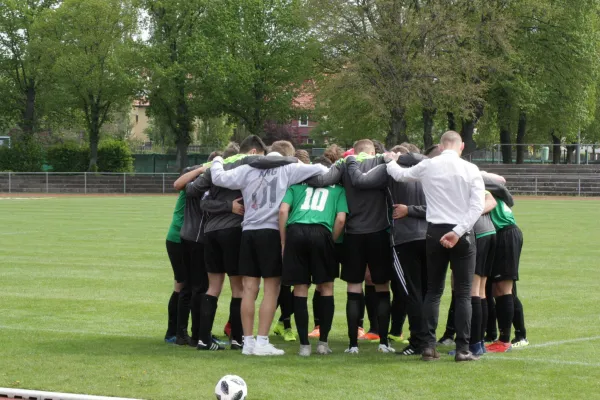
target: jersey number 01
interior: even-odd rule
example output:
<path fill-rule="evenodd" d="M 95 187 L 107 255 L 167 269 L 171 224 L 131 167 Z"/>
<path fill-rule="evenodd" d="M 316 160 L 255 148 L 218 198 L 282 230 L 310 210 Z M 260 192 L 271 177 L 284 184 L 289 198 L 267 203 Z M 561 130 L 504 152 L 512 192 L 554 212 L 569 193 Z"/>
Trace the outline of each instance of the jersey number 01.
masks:
<path fill-rule="evenodd" d="M 300 208 L 301 210 L 305 210 L 324 211 L 329 192 L 328 190 L 321 188 L 315 189 L 311 187 L 307 187 L 305 192 L 306 196 L 304 201 Z"/>

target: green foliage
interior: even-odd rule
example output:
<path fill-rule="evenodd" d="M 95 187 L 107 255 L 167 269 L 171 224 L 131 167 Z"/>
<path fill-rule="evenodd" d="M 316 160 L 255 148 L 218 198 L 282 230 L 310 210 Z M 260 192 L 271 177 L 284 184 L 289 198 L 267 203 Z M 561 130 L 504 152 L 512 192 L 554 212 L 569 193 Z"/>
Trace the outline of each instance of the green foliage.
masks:
<path fill-rule="evenodd" d="M 81 146 L 73 142 L 67 142 L 62 144 L 58 144 L 49 148 L 47 152 L 46 162 L 51 166 L 54 172 L 82 172 L 87 170 L 89 165 L 89 146 Z"/>
<path fill-rule="evenodd" d="M 132 0 L 64 0 L 60 7 L 47 10 L 41 29 L 48 33 L 42 43 L 46 50 L 44 59 L 51 71 L 52 77 L 61 87 L 60 95 L 54 99 L 54 107 L 79 108 L 88 133 L 90 146 L 90 169 L 94 169 L 97 159 L 98 146 L 102 126 L 114 115 L 114 111 L 120 110 L 129 104 L 140 88 L 141 68 L 139 53 L 140 45 L 135 43 L 134 37 L 137 27 L 137 12 Z"/>
<path fill-rule="evenodd" d="M 126 142 L 117 140 L 106 140 L 101 142 L 98 151 L 98 171 L 103 172 L 133 172 L 133 162 L 134 160 L 130 149 Z"/>
<path fill-rule="evenodd" d="M 202 120 L 198 123 L 198 141 L 205 147 L 224 148 L 228 143 L 233 133 L 233 127 L 229 124 L 225 118 L 222 117 L 218 118 L 210 118 Z"/>
<path fill-rule="evenodd" d="M 33 138 L 24 138 L 20 140 L 13 140 L 11 148 L 5 147 L 7 146 L 0 147 L 0 171 L 25 172 L 41 172 L 44 161 L 44 151 L 41 145 Z"/>

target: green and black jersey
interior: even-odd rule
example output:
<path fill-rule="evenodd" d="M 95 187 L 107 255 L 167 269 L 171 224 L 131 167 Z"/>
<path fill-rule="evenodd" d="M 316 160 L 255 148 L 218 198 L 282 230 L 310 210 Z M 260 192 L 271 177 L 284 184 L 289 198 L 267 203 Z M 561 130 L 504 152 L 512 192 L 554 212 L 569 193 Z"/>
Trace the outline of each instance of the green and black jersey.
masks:
<path fill-rule="evenodd" d="M 176 243 L 181 243 L 180 232 L 183 224 L 184 216 L 184 212 L 186 201 L 186 194 L 184 190 L 180 191 L 176 202 L 171 224 L 170 224 L 166 239 L 167 240 Z"/>
<path fill-rule="evenodd" d="M 304 184 L 298 184 L 290 187 L 283 198 L 282 202 L 290 205 L 291 209 L 287 223 L 287 225 L 298 224 L 319 224 L 325 226 L 329 231 L 333 231 L 333 228 L 337 214 L 342 212 L 347 213 L 349 212 L 344 188 L 339 185 L 334 185 L 321 188 L 314 188 Z"/>

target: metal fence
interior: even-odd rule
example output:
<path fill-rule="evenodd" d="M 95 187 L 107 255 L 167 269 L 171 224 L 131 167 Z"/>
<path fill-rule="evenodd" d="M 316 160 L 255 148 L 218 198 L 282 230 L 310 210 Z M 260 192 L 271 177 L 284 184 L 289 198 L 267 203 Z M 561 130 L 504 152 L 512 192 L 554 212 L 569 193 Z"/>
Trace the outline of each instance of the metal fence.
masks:
<path fill-rule="evenodd" d="M 600 196 L 600 174 L 502 174 L 507 181 L 506 185 L 509 190 L 514 194 L 541 196 Z"/>
<path fill-rule="evenodd" d="M 179 174 L 162 173 L 158 174 L 148 173 L 66 173 L 25 173 L 3 172 L 0 175 L 0 193 L 65 193 L 88 194 L 152 194 L 169 193 L 173 191 L 173 183 L 177 178 Z"/>
<path fill-rule="evenodd" d="M 21 173 L 5 172 L 0 174 L 0 193 L 4 193 L 103 194 L 161 194 L 173 192 L 173 182 L 177 179 L 178 174 L 161 173 L 157 174 L 133 173 Z M 494 170 L 493 172 L 500 173 L 506 178 L 508 189 L 515 194 L 546 196 L 558 195 L 573 196 L 600 196 L 600 173 L 575 174 L 571 173 L 511 173 L 509 169 L 504 171 Z"/>
<path fill-rule="evenodd" d="M 508 148 L 510 149 L 512 162 L 516 164 L 517 158 L 517 150 L 520 146 L 523 151 L 523 164 L 544 164 L 553 163 L 553 144 L 495 144 L 487 148 L 479 149 L 463 157 L 473 163 L 503 163 L 502 150 Z M 600 145 L 594 144 L 579 144 L 579 164 L 600 163 Z M 577 144 L 573 145 L 560 145 L 560 153 L 559 162 L 563 164 L 577 164 Z"/>

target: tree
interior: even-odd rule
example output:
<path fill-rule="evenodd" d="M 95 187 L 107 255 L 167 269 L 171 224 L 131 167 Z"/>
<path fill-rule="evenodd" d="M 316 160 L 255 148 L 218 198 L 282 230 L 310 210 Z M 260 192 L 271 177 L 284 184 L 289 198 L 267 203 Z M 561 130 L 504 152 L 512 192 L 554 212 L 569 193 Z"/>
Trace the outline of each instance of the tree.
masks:
<path fill-rule="evenodd" d="M 266 122 L 287 123 L 297 112 L 292 101 L 304 90 L 305 83 L 314 77 L 314 67 L 318 52 L 318 44 L 313 35 L 304 2 L 300 0 L 224 0 L 210 2 L 207 11 L 207 17 L 211 22 L 200 35 L 208 40 L 207 46 L 196 45 L 199 75 L 197 81 L 203 95 L 210 99 L 210 108 L 214 114 L 223 113 L 244 124 L 249 133 L 262 135 Z"/>
<path fill-rule="evenodd" d="M 206 22 L 206 8 L 208 0 L 176 0 L 170 1 L 144 0 L 143 5 L 149 15 L 151 36 L 146 50 L 148 85 L 150 106 L 148 112 L 162 132 L 172 134 L 177 148 L 177 157 L 179 168 L 182 169 L 188 166 L 187 149 L 192 140 L 192 134 L 195 128 L 195 118 L 209 116 L 204 102 L 206 98 L 193 81 L 204 81 L 204 70 L 198 67 L 198 58 L 203 61 L 206 57 L 206 41 L 201 33 Z"/>
<path fill-rule="evenodd" d="M 50 60 L 53 64 L 52 73 L 54 78 L 63 89 L 63 93 L 55 98 L 55 106 L 76 107 L 83 112 L 90 145 L 90 171 L 97 170 L 98 146 L 102 126 L 107 122 L 112 112 L 130 103 L 138 90 L 140 73 L 138 57 L 139 44 L 135 43 L 133 37 L 136 32 L 137 14 L 131 0 L 65 0 L 58 8 L 47 11 L 44 27 L 47 34 L 44 44 Z"/>
<path fill-rule="evenodd" d="M 224 148 L 228 143 L 233 133 L 233 128 L 228 122 L 226 118 L 220 117 L 216 117 L 214 118 L 207 118 L 198 122 L 198 138 L 202 145 L 219 149 Z"/>
<path fill-rule="evenodd" d="M 61 2 L 57 0 L 6 0 L 0 3 L 0 87 L 3 96 L 0 104 L 3 117 L 9 116 L 15 119 L 24 134 L 25 139 L 30 138 L 34 132 L 40 116 L 38 94 L 47 88 L 49 83 L 42 67 L 42 62 L 40 41 L 44 32 L 36 27 L 36 23 L 44 12 L 57 6 Z"/>

